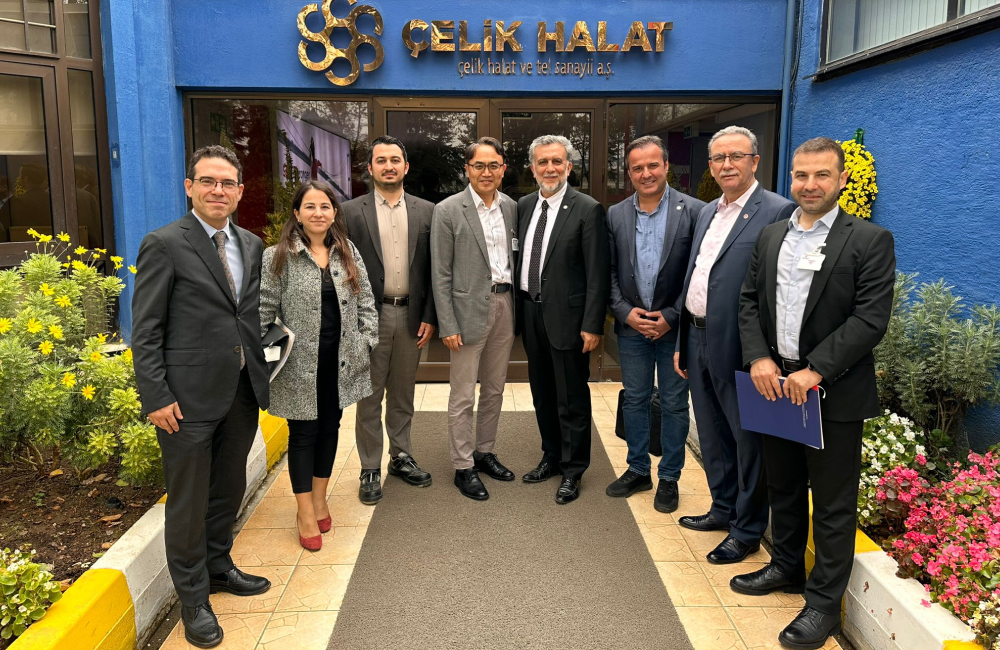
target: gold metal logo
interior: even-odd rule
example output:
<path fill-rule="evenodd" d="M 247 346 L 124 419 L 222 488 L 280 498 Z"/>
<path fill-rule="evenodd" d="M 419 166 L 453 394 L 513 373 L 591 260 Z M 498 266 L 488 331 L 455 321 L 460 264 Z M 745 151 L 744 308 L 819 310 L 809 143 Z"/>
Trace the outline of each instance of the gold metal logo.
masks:
<path fill-rule="evenodd" d="M 298 29 L 305 41 L 300 41 L 298 51 L 300 62 L 307 68 L 314 71 L 327 70 L 325 76 L 332 83 L 339 86 L 347 86 L 356 81 L 362 68 L 366 72 L 371 72 L 379 68 L 385 58 L 381 43 L 374 37 L 382 35 L 383 23 L 381 15 L 375 8 L 369 5 L 356 5 L 345 18 L 336 18 L 331 11 L 331 5 L 337 0 L 324 0 L 321 6 L 315 3 L 304 6 L 298 14 Z M 351 36 L 350 45 L 345 49 L 335 48 L 330 39 L 331 31 L 335 28 L 346 28 Z M 374 36 L 360 33 L 356 25 L 357 18 L 364 14 L 371 15 L 375 21 Z M 306 18 L 311 14 L 321 10 L 326 25 L 321 32 L 313 32 L 306 27 Z M 362 44 L 368 44 L 375 48 L 375 59 L 362 67 L 357 56 L 357 47 Z M 319 62 L 310 60 L 306 53 L 307 41 L 322 44 L 325 48 L 325 57 Z M 337 59 L 347 59 L 351 65 L 351 72 L 345 77 L 336 76 L 330 68 Z M 350 5 L 355 5 L 358 0 L 347 0 Z"/>

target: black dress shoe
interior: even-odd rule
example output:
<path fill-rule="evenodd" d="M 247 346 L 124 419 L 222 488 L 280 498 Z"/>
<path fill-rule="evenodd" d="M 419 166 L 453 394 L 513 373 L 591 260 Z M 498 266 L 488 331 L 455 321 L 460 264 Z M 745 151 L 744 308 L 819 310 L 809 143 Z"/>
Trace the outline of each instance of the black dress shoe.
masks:
<path fill-rule="evenodd" d="M 556 503 L 561 504 L 566 504 L 579 498 L 580 484 L 580 479 L 564 477 L 557 491 L 555 498 Z"/>
<path fill-rule="evenodd" d="M 425 487 L 430 485 L 432 481 L 430 473 L 420 468 L 412 457 L 413 456 L 405 455 L 400 457 L 392 458 L 389 463 L 388 468 L 388 473 L 393 476 L 397 476 L 409 484 L 420 487 Z"/>
<path fill-rule="evenodd" d="M 628 468 L 619 478 L 606 487 L 606 494 L 610 497 L 623 498 L 628 497 L 636 492 L 650 490 L 652 489 L 652 482 L 649 475 L 641 475 Z"/>
<path fill-rule="evenodd" d="M 761 569 L 747 574 L 737 575 L 731 579 L 730 586 L 733 591 L 748 595 L 766 595 L 779 590 L 785 593 L 798 594 L 804 593 L 805 575 L 791 576 L 774 564 L 770 563 Z"/>
<path fill-rule="evenodd" d="M 359 500 L 366 505 L 374 505 L 378 503 L 382 497 L 380 470 L 362 470 L 360 477 Z"/>
<path fill-rule="evenodd" d="M 749 555 L 756 552 L 760 549 L 760 545 L 759 541 L 753 545 L 749 545 L 742 542 L 731 535 L 728 535 L 717 547 L 707 554 L 707 559 L 709 563 L 718 564 L 729 564 L 739 562 L 743 560 Z"/>
<path fill-rule="evenodd" d="M 184 626 L 185 638 L 190 644 L 200 648 L 209 648 L 219 645 L 223 639 L 223 631 L 211 607 L 210 603 L 206 603 L 194 607 L 182 606 L 182 619 Z"/>
<path fill-rule="evenodd" d="M 210 593 L 215 593 L 221 591 L 240 596 L 251 596 L 260 594 L 265 592 L 270 588 L 271 584 L 267 578 L 247 574 L 235 567 L 224 573 L 210 575 Z"/>
<path fill-rule="evenodd" d="M 679 525 L 692 530 L 700 531 L 729 530 L 729 524 L 717 521 L 711 513 L 708 513 L 700 516 L 686 516 L 680 517 L 678 521 Z"/>
<path fill-rule="evenodd" d="M 828 637 L 841 631 L 841 616 L 826 614 L 806 605 L 794 620 L 779 633 L 778 640 L 782 646 L 796 650 L 815 650 L 821 648 L 826 642 Z"/>
<path fill-rule="evenodd" d="M 546 481 L 550 478 L 561 474 L 557 464 L 543 460 L 536 468 L 523 475 L 522 480 L 528 483 L 537 483 Z"/>
<path fill-rule="evenodd" d="M 478 452 L 474 452 L 474 467 L 479 471 L 496 480 L 505 481 L 513 481 L 515 477 L 513 472 L 500 463 L 497 458 L 496 454 L 492 453 L 481 454 Z"/>
<path fill-rule="evenodd" d="M 456 470 L 454 482 L 464 496 L 468 497 L 475 500 L 488 500 L 489 494 L 478 475 L 478 471 L 474 468 Z"/>
<path fill-rule="evenodd" d="M 677 481 L 660 480 L 657 489 L 654 499 L 654 509 L 659 512 L 666 513 L 670 513 L 677 510 L 679 501 L 679 497 Z"/>

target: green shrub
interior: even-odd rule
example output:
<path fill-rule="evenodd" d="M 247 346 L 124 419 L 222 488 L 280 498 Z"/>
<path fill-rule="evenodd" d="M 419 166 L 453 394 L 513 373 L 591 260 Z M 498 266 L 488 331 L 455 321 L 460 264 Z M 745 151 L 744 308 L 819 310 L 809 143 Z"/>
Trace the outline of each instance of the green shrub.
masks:
<path fill-rule="evenodd" d="M 77 248 L 71 252 L 64 243 L 69 238 L 60 233 L 55 244 L 50 236 L 34 233 L 39 249 L 17 268 L 0 272 L 0 461 L 25 461 L 42 476 L 61 466 L 64 458 L 84 477 L 109 461 L 121 461 L 120 478 L 131 483 L 154 483 L 160 479 L 160 456 L 153 426 L 141 418 L 130 349 L 116 355 L 109 352 L 111 312 L 125 284 L 116 275 L 104 276 L 95 265 L 105 251 Z M 122 270 L 122 258 L 111 257 L 116 272 Z"/>
<path fill-rule="evenodd" d="M 42 565 L 31 561 L 36 551 L 2 549 L 0 553 L 0 638 L 7 639 L 21 635 L 27 627 L 44 616 L 49 605 L 59 600 L 62 596 L 59 584 L 53 580 L 52 574 Z"/>
<path fill-rule="evenodd" d="M 995 305 L 966 307 L 942 280 L 916 287 L 915 274 L 897 274 L 892 315 L 886 335 L 875 350 L 876 370 L 881 407 L 908 416 L 919 427 L 930 432 L 928 440 L 929 455 L 936 456 L 941 447 L 946 447 L 957 437 L 959 449 L 952 450 L 953 455 L 962 458 L 968 444 L 960 433 L 960 426 L 965 413 L 974 405 L 996 405 L 1000 400 L 1000 311 Z M 915 290 L 917 299 L 911 299 Z"/>

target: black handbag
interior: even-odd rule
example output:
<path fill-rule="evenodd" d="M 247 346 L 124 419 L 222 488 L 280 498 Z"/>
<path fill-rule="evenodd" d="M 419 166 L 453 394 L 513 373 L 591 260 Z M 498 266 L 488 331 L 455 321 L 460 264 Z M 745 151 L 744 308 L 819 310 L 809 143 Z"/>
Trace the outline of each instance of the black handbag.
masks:
<path fill-rule="evenodd" d="M 272 380 L 283 365 L 290 351 L 294 338 L 288 330 L 276 322 L 270 324 L 261 342 L 264 351 L 270 377 Z"/>
<path fill-rule="evenodd" d="M 661 409 L 657 387 L 654 386 L 651 394 L 650 413 L 649 453 L 655 456 L 662 456 L 661 431 Z M 615 433 L 617 437 L 624 440 L 626 439 L 623 413 L 624 393 L 624 389 L 619 391 L 617 409 Z"/>

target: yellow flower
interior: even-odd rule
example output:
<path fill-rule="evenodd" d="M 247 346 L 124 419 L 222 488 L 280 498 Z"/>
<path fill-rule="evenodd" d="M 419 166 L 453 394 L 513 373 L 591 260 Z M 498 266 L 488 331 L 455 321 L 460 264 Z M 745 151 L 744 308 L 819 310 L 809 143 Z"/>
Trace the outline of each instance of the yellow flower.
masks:
<path fill-rule="evenodd" d="M 96 362 L 100 361 L 103 357 L 100 352 L 95 351 L 90 354 L 90 360 Z"/>
<path fill-rule="evenodd" d="M 33 228 L 29 228 L 26 232 L 30 236 L 34 238 L 37 238 L 40 234 L 35 230 Z"/>
<path fill-rule="evenodd" d="M 70 299 L 66 294 L 55 299 L 55 304 L 61 308 L 65 308 L 70 307 L 72 303 Z"/>
<path fill-rule="evenodd" d="M 81 256 L 88 251 L 86 248 L 82 246 L 78 246 L 74 251 L 74 253 Z"/>
<path fill-rule="evenodd" d="M 74 260 L 72 263 L 73 268 L 76 270 L 82 270 L 88 267 L 82 261 L 78 260 Z"/>
<path fill-rule="evenodd" d="M 51 241 L 53 236 L 49 235 L 39 235 L 38 240 L 42 243 L 47 243 Z"/>
<path fill-rule="evenodd" d="M 101 255 L 97 253 L 93 253 L 92 255 L 92 259 L 100 259 Z"/>
<path fill-rule="evenodd" d="M 54 289 L 47 284 L 48 283 L 44 283 L 40 285 L 39 289 L 45 296 L 50 296 L 54 294 Z"/>
<path fill-rule="evenodd" d="M 65 386 L 72 388 L 76 384 L 76 380 L 75 375 L 69 372 L 65 372 L 60 382 Z"/>
<path fill-rule="evenodd" d="M 97 340 L 101 345 L 105 344 L 107 340 L 107 337 L 104 333 L 96 335 Z"/>
<path fill-rule="evenodd" d="M 136 274 L 137 273 L 137 269 L 135 265 L 130 265 L 129 264 L 128 269 L 132 274 Z"/>
<path fill-rule="evenodd" d="M 9 318 L 0 318 L 0 334 L 6 334 L 12 327 L 13 321 Z"/>
<path fill-rule="evenodd" d="M 54 349 L 53 344 L 49 341 L 44 341 L 39 344 L 38 349 L 43 355 L 48 355 L 52 353 Z"/>
<path fill-rule="evenodd" d="M 107 252 L 107 250 L 102 248 L 95 248 L 95 250 L 96 250 L 102 254 L 106 254 Z"/>
<path fill-rule="evenodd" d="M 96 390 L 94 386 L 88 384 L 82 388 L 81 393 L 85 399 L 89 400 L 93 400 Z"/>
<path fill-rule="evenodd" d="M 70 263 L 64 263 L 62 264 L 63 268 L 69 269 L 70 267 Z"/>
<path fill-rule="evenodd" d="M 121 264 L 123 262 L 123 258 L 119 256 L 111 256 L 109 259 L 113 262 L 117 264 Z"/>
<path fill-rule="evenodd" d="M 114 262 L 114 270 L 120 270 L 122 267 L 123 269 L 123 264 L 120 262 Z"/>
<path fill-rule="evenodd" d="M 26 328 L 29 333 L 34 334 L 40 332 L 42 329 L 42 323 L 34 318 L 30 318 L 26 325 Z"/>
<path fill-rule="evenodd" d="M 127 362 L 131 363 L 133 357 L 132 350 L 131 348 L 127 348 L 122 354 L 122 356 Z"/>
<path fill-rule="evenodd" d="M 70 240 L 70 236 L 66 233 L 64 232 L 60 232 L 57 236 L 57 238 L 61 241 L 67 244 Z"/>
<path fill-rule="evenodd" d="M 48 328 L 50 335 L 55 339 L 60 341 L 63 337 L 63 329 L 59 326 L 53 325 Z"/>

